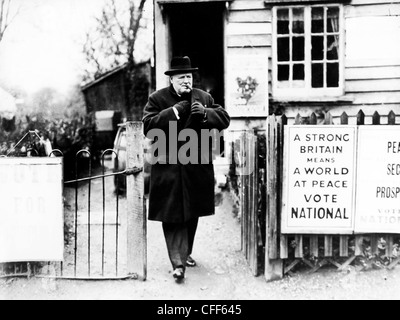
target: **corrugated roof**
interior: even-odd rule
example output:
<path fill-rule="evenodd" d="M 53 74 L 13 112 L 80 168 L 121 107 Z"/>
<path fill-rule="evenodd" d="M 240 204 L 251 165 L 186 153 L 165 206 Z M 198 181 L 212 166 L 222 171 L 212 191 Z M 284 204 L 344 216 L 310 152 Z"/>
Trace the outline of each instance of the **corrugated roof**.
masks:
<path fill-rule="evenodd" d="M 114 74 L 124 69 L 127 65 L 128 64 L 124 64 L 124 65 L 117 67 L 116 68 L 105 73 L 95 80 L 86 84 L 82 86 L 81 85 L 81 90 L 84 91 L 96 84 L 104 80 Z"/>

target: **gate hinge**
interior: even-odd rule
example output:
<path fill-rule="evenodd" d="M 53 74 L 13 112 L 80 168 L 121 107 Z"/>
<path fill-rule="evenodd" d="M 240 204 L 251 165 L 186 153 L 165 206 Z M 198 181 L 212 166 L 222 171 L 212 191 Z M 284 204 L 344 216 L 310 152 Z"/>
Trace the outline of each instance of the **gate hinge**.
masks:
<path fill-rule="evenodd" d="M 134 175 L 139 173 L 143 171 L 143 167 L 135 167 L 131 168 L 127 168 L 124 172 L 125 175 Z"/>

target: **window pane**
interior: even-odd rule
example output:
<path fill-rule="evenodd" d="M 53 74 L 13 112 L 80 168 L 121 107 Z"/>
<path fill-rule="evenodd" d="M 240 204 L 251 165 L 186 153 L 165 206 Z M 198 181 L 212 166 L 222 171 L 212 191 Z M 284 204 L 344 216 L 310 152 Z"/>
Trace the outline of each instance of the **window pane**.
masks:
<path fill-rule="evenodd" d="M 319 7 L 317 8 L 312 8 L 312 33 L 323 33 L 324 31 L 324 9 L 323 7 Z"/>
<path fill-rule="evenodd" d="M 296 34 L 303 34 L 304 32 L 304 9 L 302 8 L 294 8 L 293 11 L 293 23 L 292 32 Z"/>
<path fill-rule="evenodd" d="M 337 63 L 328 63 L 327 66 L 327 87 L 339 87 L 339 64 Z"/>
<path fill-rule="evenodd" d="M 288 81 L 289 79 L 289 65 L 278 65 L 278 81 Z"/>
<path fill-rule="evenodd" d="M 312 87 L 315 88 L 322 88 L 324 85 L 323 81 L 324 79 L 324 65 L 321 63 L 317 63 L 319 64 L 312 64 Z"/>
<path fill-rule="evenodd" d="M 327 13 L 327 31 L 330 33 L 338 33 L 339 31 L 339 8 L 337 7 L 329 7 Z"/>
<path fill-rule="evenodd" d="M 312 39 L 312 60 L 323 60 L 324 58 L 324 37 L 322 36 L 313 36 Z"/>
<path fill-rule="evenodd" d="M 339 46 L 338 39 L 339 41 L 338 36 L 328 36 L 327 39 L 327 59 L 330 60 L 338 60 L 339 56 L 338 53 Z"/>
<path fill-rule="evenodd" d="M 292 60 L 295 61 L 304 61 L 305 53 L 305 41 L 304 37 L 293 37 L 292 40 Z"/>
<path fill-rule="evenodd" d="M 304 69 L 305 69 L 303 64 L 294 64 L 293 67 L 293 80 L 304 80 L 305 78 L 305 73 Z"/>
<path fill-rule="evenodd" d="M 287 37 L 283 38 L 279 38 L 278 41 L 278 61 L 289 61 L 290 57 L 289 50 L 289 38 Z"/>
<path fill-rule="evenodd" d="M 281 9 L 277 11 L 278 20 L 277 22 L 277 26 L 278 34 L 289 34 L 289 10 L 287 9 Z"/>
<path fill-rule="evenodd" d="M 318 92 L 328 94 L 328 88 L 338 88 L 342 85 L 341 81 L 341 54 L 340 50 L 344 50 L 340 46 L 341 37 L 340 28 L 341 7 L 336 5 L 308 5 L 300 7 L 282 8 L 277 9 L 277 30 L 275 46 L 277 60 L 276 71 L 277 88 L 284 89 L 299 89 L 303 88 L 314 89 Z M 311 20 L 306 23 L 305 19 L 311 19 Z"/>

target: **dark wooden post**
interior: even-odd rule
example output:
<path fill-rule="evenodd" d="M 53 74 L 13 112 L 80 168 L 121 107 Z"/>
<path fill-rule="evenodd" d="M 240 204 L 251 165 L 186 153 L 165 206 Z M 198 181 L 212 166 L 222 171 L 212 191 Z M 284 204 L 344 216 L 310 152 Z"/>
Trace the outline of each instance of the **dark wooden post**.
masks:
<path fill-rule="evenodd" d="M 267 120 L 267 169 L 267 214 L 266 218 L 265 267 L 265 277 L 266 281 L 271 281 L 281 279 L 283 276 L 283 261 L 279 258 L 278 249 L 278 225 L 279 221 L 278 217 L 279 207 L 279 192 L 278 173 L 280 166 L 278 154 L 279 154 L 278 135 L 279 134 L 278 125 L 275 115 L 271 115 Z"/>
<path fill-rule="evenodd" d="M 388 124 L 391 125 L 395 125 L 396 123 L 396 114 L 392 111 L 394 110 L 390 111 L 390 112 L 388 116 Z"/>
<path fill-rule="evenodd" d="M 287 119 L 286 115 L 282 115 L 280 121 L 280 126 L 279 131 L 281 134 L 280 139 L 278 143 L 279 152 L 280 156 L 279 161 L 279 185 L 280 191 L 278 204 L 279 214 L 278 227 L 280 238 L 279 237 L 280 247 L 280 259 L 282 259 L 282 267 L 283 265 L 283 259 L 288 259 L 288 236 L 281 233 L 281 228 L 280 224 L 282 220 L 282 214 L 283 194 L 284 172 L 284 129 L 287 124 Z"/>
<path fill-rule="evenodd" d="M 357 125 L 364 125 L 365 123 L 365 115 L 363 111 L 361 110 L 360 110 L 357 115 Z"/>
<path fill-rule="evenodd" d="M 349 236 L 345 235 L 341 235 L 339 239 L 339 255 L 342 257 L 348 257 L 348 246 Z M 341 124 L 342 125 L 348 125 L 348 116 L 346 112 L 343 112 L 340 118 Z"/>
<path fill-rule="evenodd" d="M 372 254 L 376 254 L 378 251 L 378 244 L 379 236 L 376 234 L 371 234 L 370 237 L 370 245 Z M 381 123 L 381 118 L 380 114 L 376 111 L 375 111 L 372 118 L 372 124 L 375 125 L 380 125 Z"/>
<path fill-rule="evenodd" d="M 247 242 L 247 228 L 248 206 L 248 175 L 244 171 L 246 164 L 241 163 L 241 177 L 240 175 L 241 183 L 241 206 L 240 204 L 241 210 L 241 237 L 242 235 L 241 242 L 241 246 L 242 250 L 245 255 L 246 259 L 248 259 Z M 242 160 L 247 159 L 247 145 L 246 134 L 247 133 L 243 132 L 240 138 L 240 157 Z"/>
<path fill-rule="evenodd" d="M 147 277 L 147 225 L 145 205 L 143 168 L 144 164 L 144 143 L 143 124 L 140 122 L 129 122 L 126 124 L 127 136 L 127 160 L 126 165 L 127 169 L 141 169 L 141 171 L 127 176 L 127 268 L 128 274 L 145 281 Z"/>
<path fill-rule="evenodd" d="M 257 189 L 258 191 L 258 180 L 257 147 L 258 145 L 257 136 L 252 133 L 248 135 L 247 139 L 248 147 L 248 158 L 250 162 L 251 168 L 249 176 L 249 197 L 248 222 L 248 230 L 249 234 L 248 241 L 248 249 L 250 266 L 254 276 L 259 276 L 258 267 L 258 263 L 257 259 L 258 255 L 258 234 L 257 230 L 258 196 Z"/>
<path fill-rule="evenodd" d="M 310 124 L 316 125 L 317 123 L 317 117 L 315 113 L 316 112 L 312 112 L 311 116 L 310 117 Z"/>
<path fill-rule="evenodd" d="M 348 117 L 347 113 L 345 112 L 343 112 L 340 118 L 340 121 L 342 125 L 347 125 L 349 124 Z"/>
<path fill-rule="evenodd" d="M 373 125 L 380 125 L 380 120 L 381 118 L 378 112 L 376 110 L 375 113 L 374 113 L 372 118 L 373 122 Z"/>
<path fill-rule="evenodd" d="M 359 256 L 362 255 L 362 250 L 363 239 L 364 239 L 362 235 L 356 235 L 355 238 L 355 256 Z M 358 126 L 365 125 L 365 115 L 363 111 L 361 110 L 360 110 L 357 115 L 357 124 Z"/>

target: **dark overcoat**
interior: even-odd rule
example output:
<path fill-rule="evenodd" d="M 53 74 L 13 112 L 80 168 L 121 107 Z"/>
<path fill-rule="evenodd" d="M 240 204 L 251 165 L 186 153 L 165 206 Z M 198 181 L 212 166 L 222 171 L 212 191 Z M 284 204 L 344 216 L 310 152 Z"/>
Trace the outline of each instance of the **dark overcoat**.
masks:
<path fill-rule="evenodd" d="M 205 164 L 183 164 L 179 162 L 170 161 L 170 150 L 168 145 L 164 159 L 167 162 L 153 164 L 151 168 L 149 198 L 149 219 L 169 223 L 182 223 L 194 218 L 215 214 L 214 195 L 214 170 L 212 162 Z M 171 138 L 177 140 L 176 134 L 172 137 L 169 128 L 176 128 L 178 136 L 182 130 L 189 128 L 199 133 L 201 129 L 215 129 L 222 131 L 229 126 L 230 118 L 227 112 L 220 106 L 214 103 L 212 96 L 208 93 L 198 89 L 193 89 L 191 95 L 184 97 L 177 95 L 172 85 L 171 86 L 157 91 L 150 96 L 147 105 L 145 106 L 143 119 L 145 136 L 148 136 L 152 129 L 162 129 L 168 142 Z M 173 106 L 185 99 L 190 100 L 189 103 L 197 101 L 206 107 L 207 117 L 205 121 L 196 119 L 189 114 L 178 118 L 174 112 Z M 184 142 L 176 140 L 176 145 L 180 148 Z M 158 154 L 158 158 L 162 158 L 162 154 Z"/>

